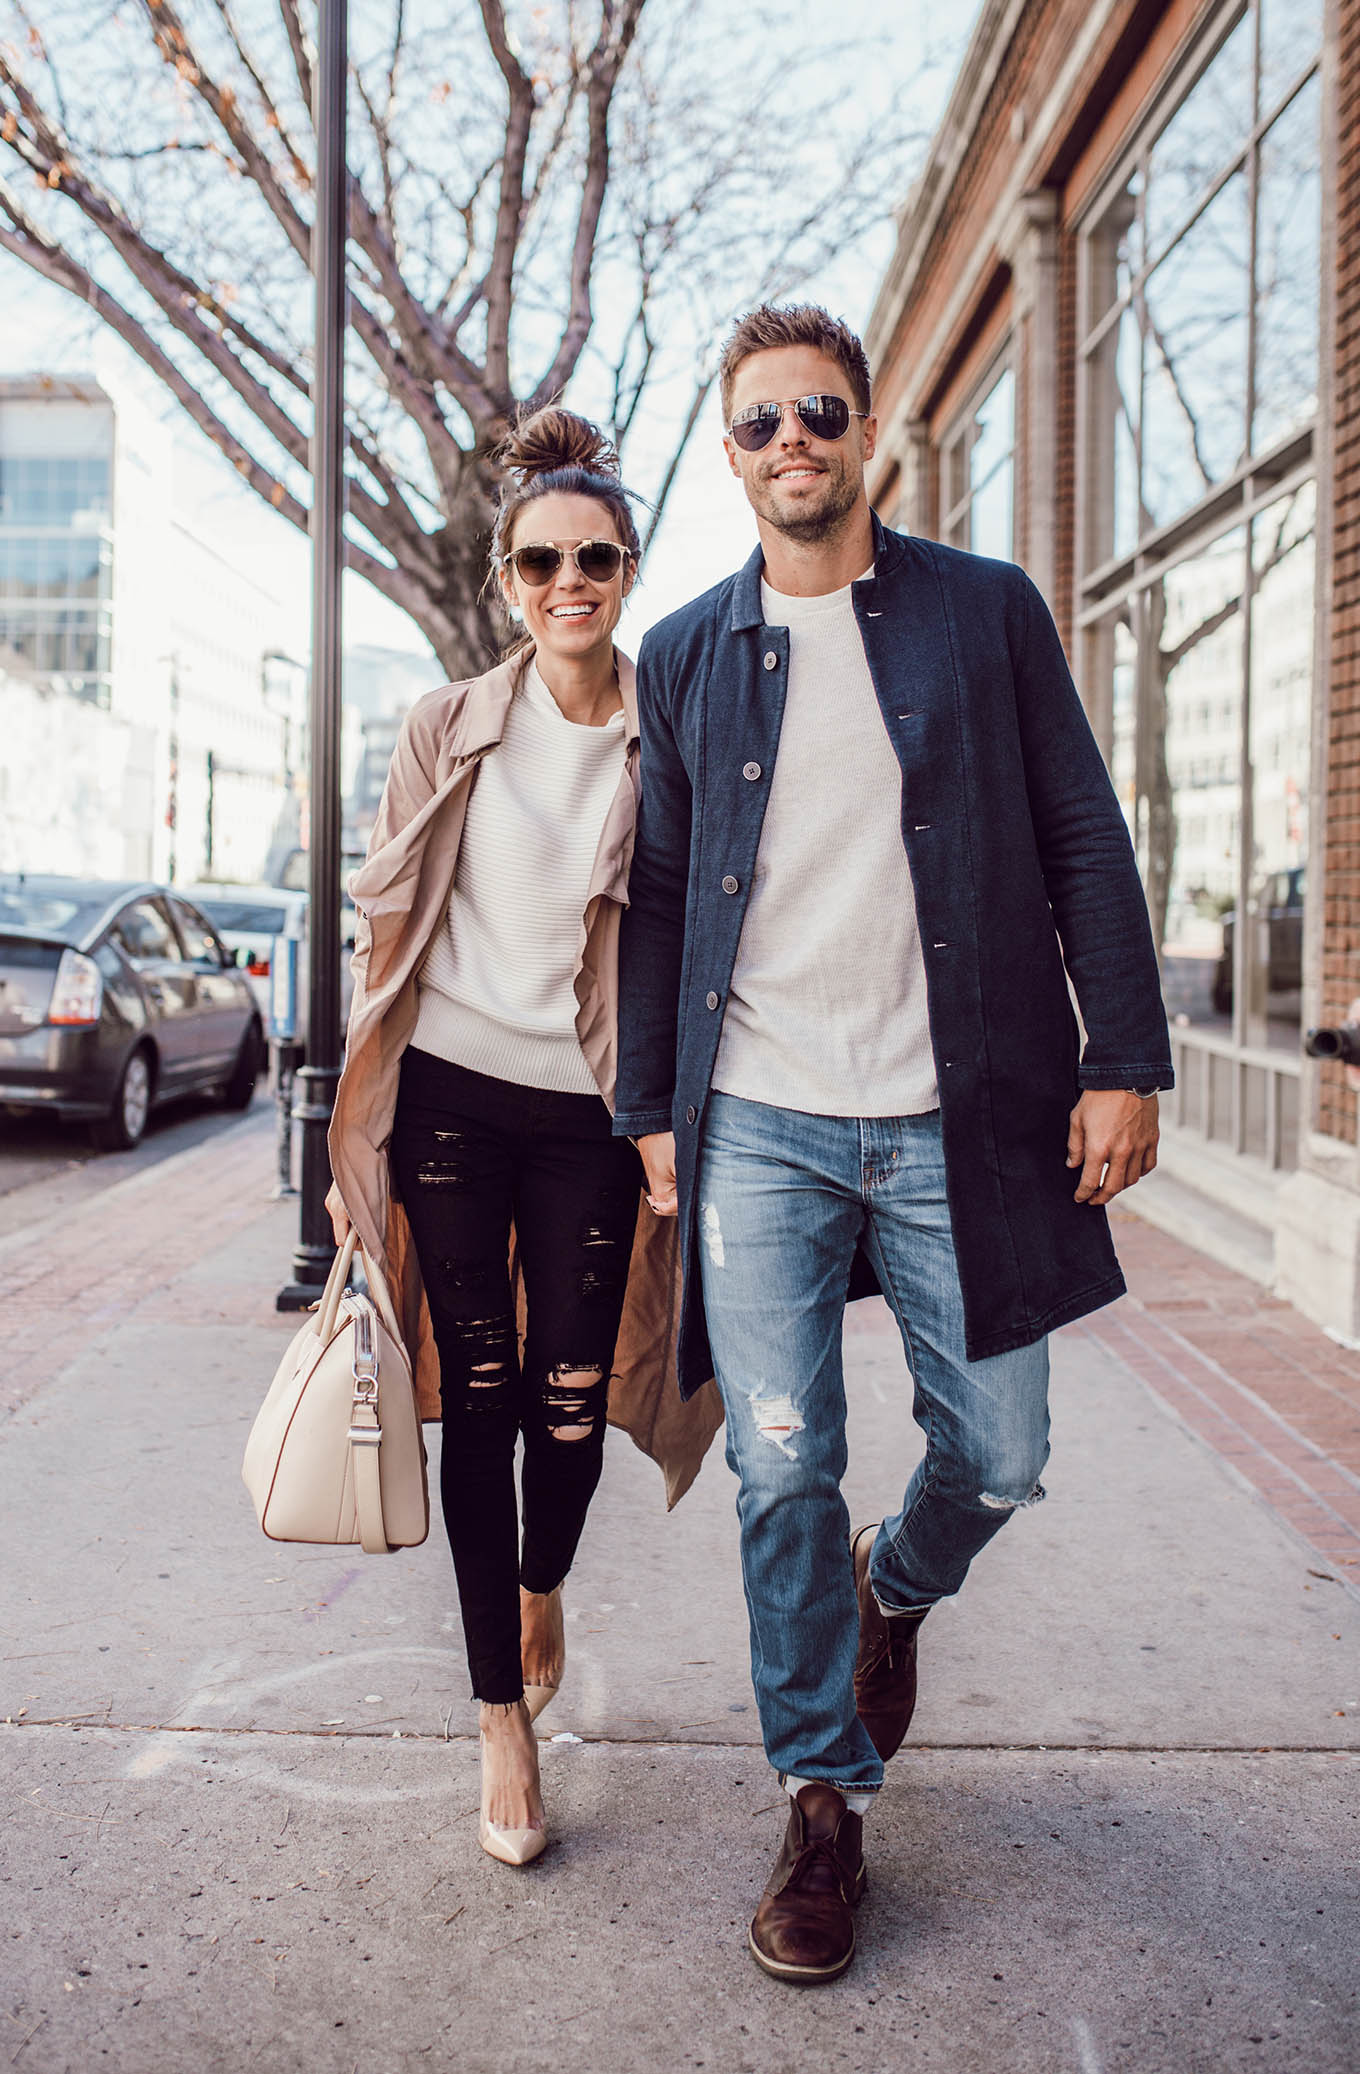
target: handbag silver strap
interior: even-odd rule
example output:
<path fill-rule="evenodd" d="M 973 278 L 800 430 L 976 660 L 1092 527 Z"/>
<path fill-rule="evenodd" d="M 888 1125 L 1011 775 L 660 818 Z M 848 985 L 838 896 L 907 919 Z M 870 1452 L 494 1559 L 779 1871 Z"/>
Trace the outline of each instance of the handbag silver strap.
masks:
<path fill-rule="evenodd" d="M 378 1396 L 378 1368 L 376 1322 L 372 1306 L 362 1298 L 350 1297 L 354 1331 L 353 1392 L 349 1441 L 361 1545 L 366 1553 L 389 1553 L 382 1507 L 380 1472 L 381 1430 Z"/>

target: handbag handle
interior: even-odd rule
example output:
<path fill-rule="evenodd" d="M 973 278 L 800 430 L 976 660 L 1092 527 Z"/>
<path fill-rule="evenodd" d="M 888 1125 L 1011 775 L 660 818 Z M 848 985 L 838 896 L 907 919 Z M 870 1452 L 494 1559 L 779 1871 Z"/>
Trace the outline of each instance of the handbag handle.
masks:
<path fill-rule="evenodd" d="M 332 1264 L 320 1301 L 316 1327 L 316 1336 L 324 1342 L 329 1339 L 334 1329 L 343 1292 L 347 1283 L 358 1236 L 355 1228 L 352 1224 Z"/>
<path fill-rule="evenodd" d="M 384 1273 L 361 1242 L 360 1251 L 364 1273 L 370 1292 L 386 1329 L 398 1346 L 404 1346 L 404 1336 L 397 1318 L 393 1302 Z"/>
<path fill-rule="evenodd" d="M 323 1341 L 328 1340 L 334 1329 L 356 1247 L 360 1252 L 366 1280 L 386 1328 L 400 1346 L 403 1338 L 385 1277 L 378 1265 L 358 1239 L 357 1229 L 352 1223 L 345 1239 L 338 1250 L 318 1304 L 316 1335 Z"/>

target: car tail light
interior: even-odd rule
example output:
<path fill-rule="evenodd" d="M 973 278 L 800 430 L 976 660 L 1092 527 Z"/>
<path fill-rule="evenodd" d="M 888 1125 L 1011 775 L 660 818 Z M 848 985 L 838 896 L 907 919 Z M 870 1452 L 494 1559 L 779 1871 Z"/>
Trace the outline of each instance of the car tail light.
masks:
<path fill-rule="evenodd" d="M 269 978 L 271 968 L 269 958 L 255 954 L 250 957 L 246 970 L 249 976 L 260 978 Z"/>
<path fill-rule="evenodd" d="M 47 1015 L 49 1024 L 66 1026 L 95 1024 L 99 1021 L 102 1003 L 102 977 L 93 959 L 69 948 L 63 950 L 57 971 Z"/>

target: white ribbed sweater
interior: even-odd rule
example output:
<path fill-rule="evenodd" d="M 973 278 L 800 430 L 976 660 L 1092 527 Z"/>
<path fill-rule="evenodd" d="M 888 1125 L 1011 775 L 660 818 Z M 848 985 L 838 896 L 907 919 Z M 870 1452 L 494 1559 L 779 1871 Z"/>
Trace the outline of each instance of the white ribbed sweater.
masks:
<path fill-rule="evenodd" d="M 923 1113 L 938 1103 L 913 886 L 902 837 L 903 776 L 881 714 L 854 614 L 851 588 L 811 598 L 789 597 L 761 584 L 765 623 L 788 626 L 790 655 L 786 701 L 751 888 L 725 1013 L 712 1086 L 723 1092 L 811 1114 L 867 1116 Z"/>
<path fill-rule="evenodd" d="M 584 940 L 584 912 L 604 822 L 625 767 L 626 725 L 622 711 L 600 728 L 565 719 L 532 662 L 509 706 L 502 741 L 482 759 L 470 794 L 446 923 L 432 943 L 418 977 L 418 1019 L 410 1042 L 417 1048 L 492 1077 L 533 1087 L 594 1094 L 598 1089 L 576 1038 L 574 980 Z"/>

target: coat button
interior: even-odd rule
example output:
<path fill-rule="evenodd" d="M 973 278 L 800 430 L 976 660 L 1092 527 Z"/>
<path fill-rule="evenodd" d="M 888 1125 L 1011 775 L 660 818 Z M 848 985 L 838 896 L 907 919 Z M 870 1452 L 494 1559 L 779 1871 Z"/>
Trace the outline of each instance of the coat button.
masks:
<path fill-rule="evenodd" d="M 767 651 L 763 658 L 763 666 L 768 672 L 777 668 L 779 659 L 776 651 Z"/>
<path fill-rule="evenodd" d="M 757 762 L 749 761 L 743 767 L 742 776 L 749 781 L 755 781 L 761 777 L 761 767 Z"/>
<path fill-rule="evenodd" d="M 697 1119 L 697 1110 L 693 1105 L 689 1105 L 686 1111 L 686 1120 L 688 1124 L 693 1125 Z"/>
<path fill-rule="evenodd" d="M 711 1011 L 716 1010 L 719 1005 L 719 997 L 717 993 L 713 991 L 709 991 L 706 996 L 706 1006 Z"/>
<path fill-rule="evenodd" d="M 722 890 L 729 895 L 735 895 L 739 889 L 739 880 L 734 876 L 729 874 L 724 876 L 721 882 Z"/>

